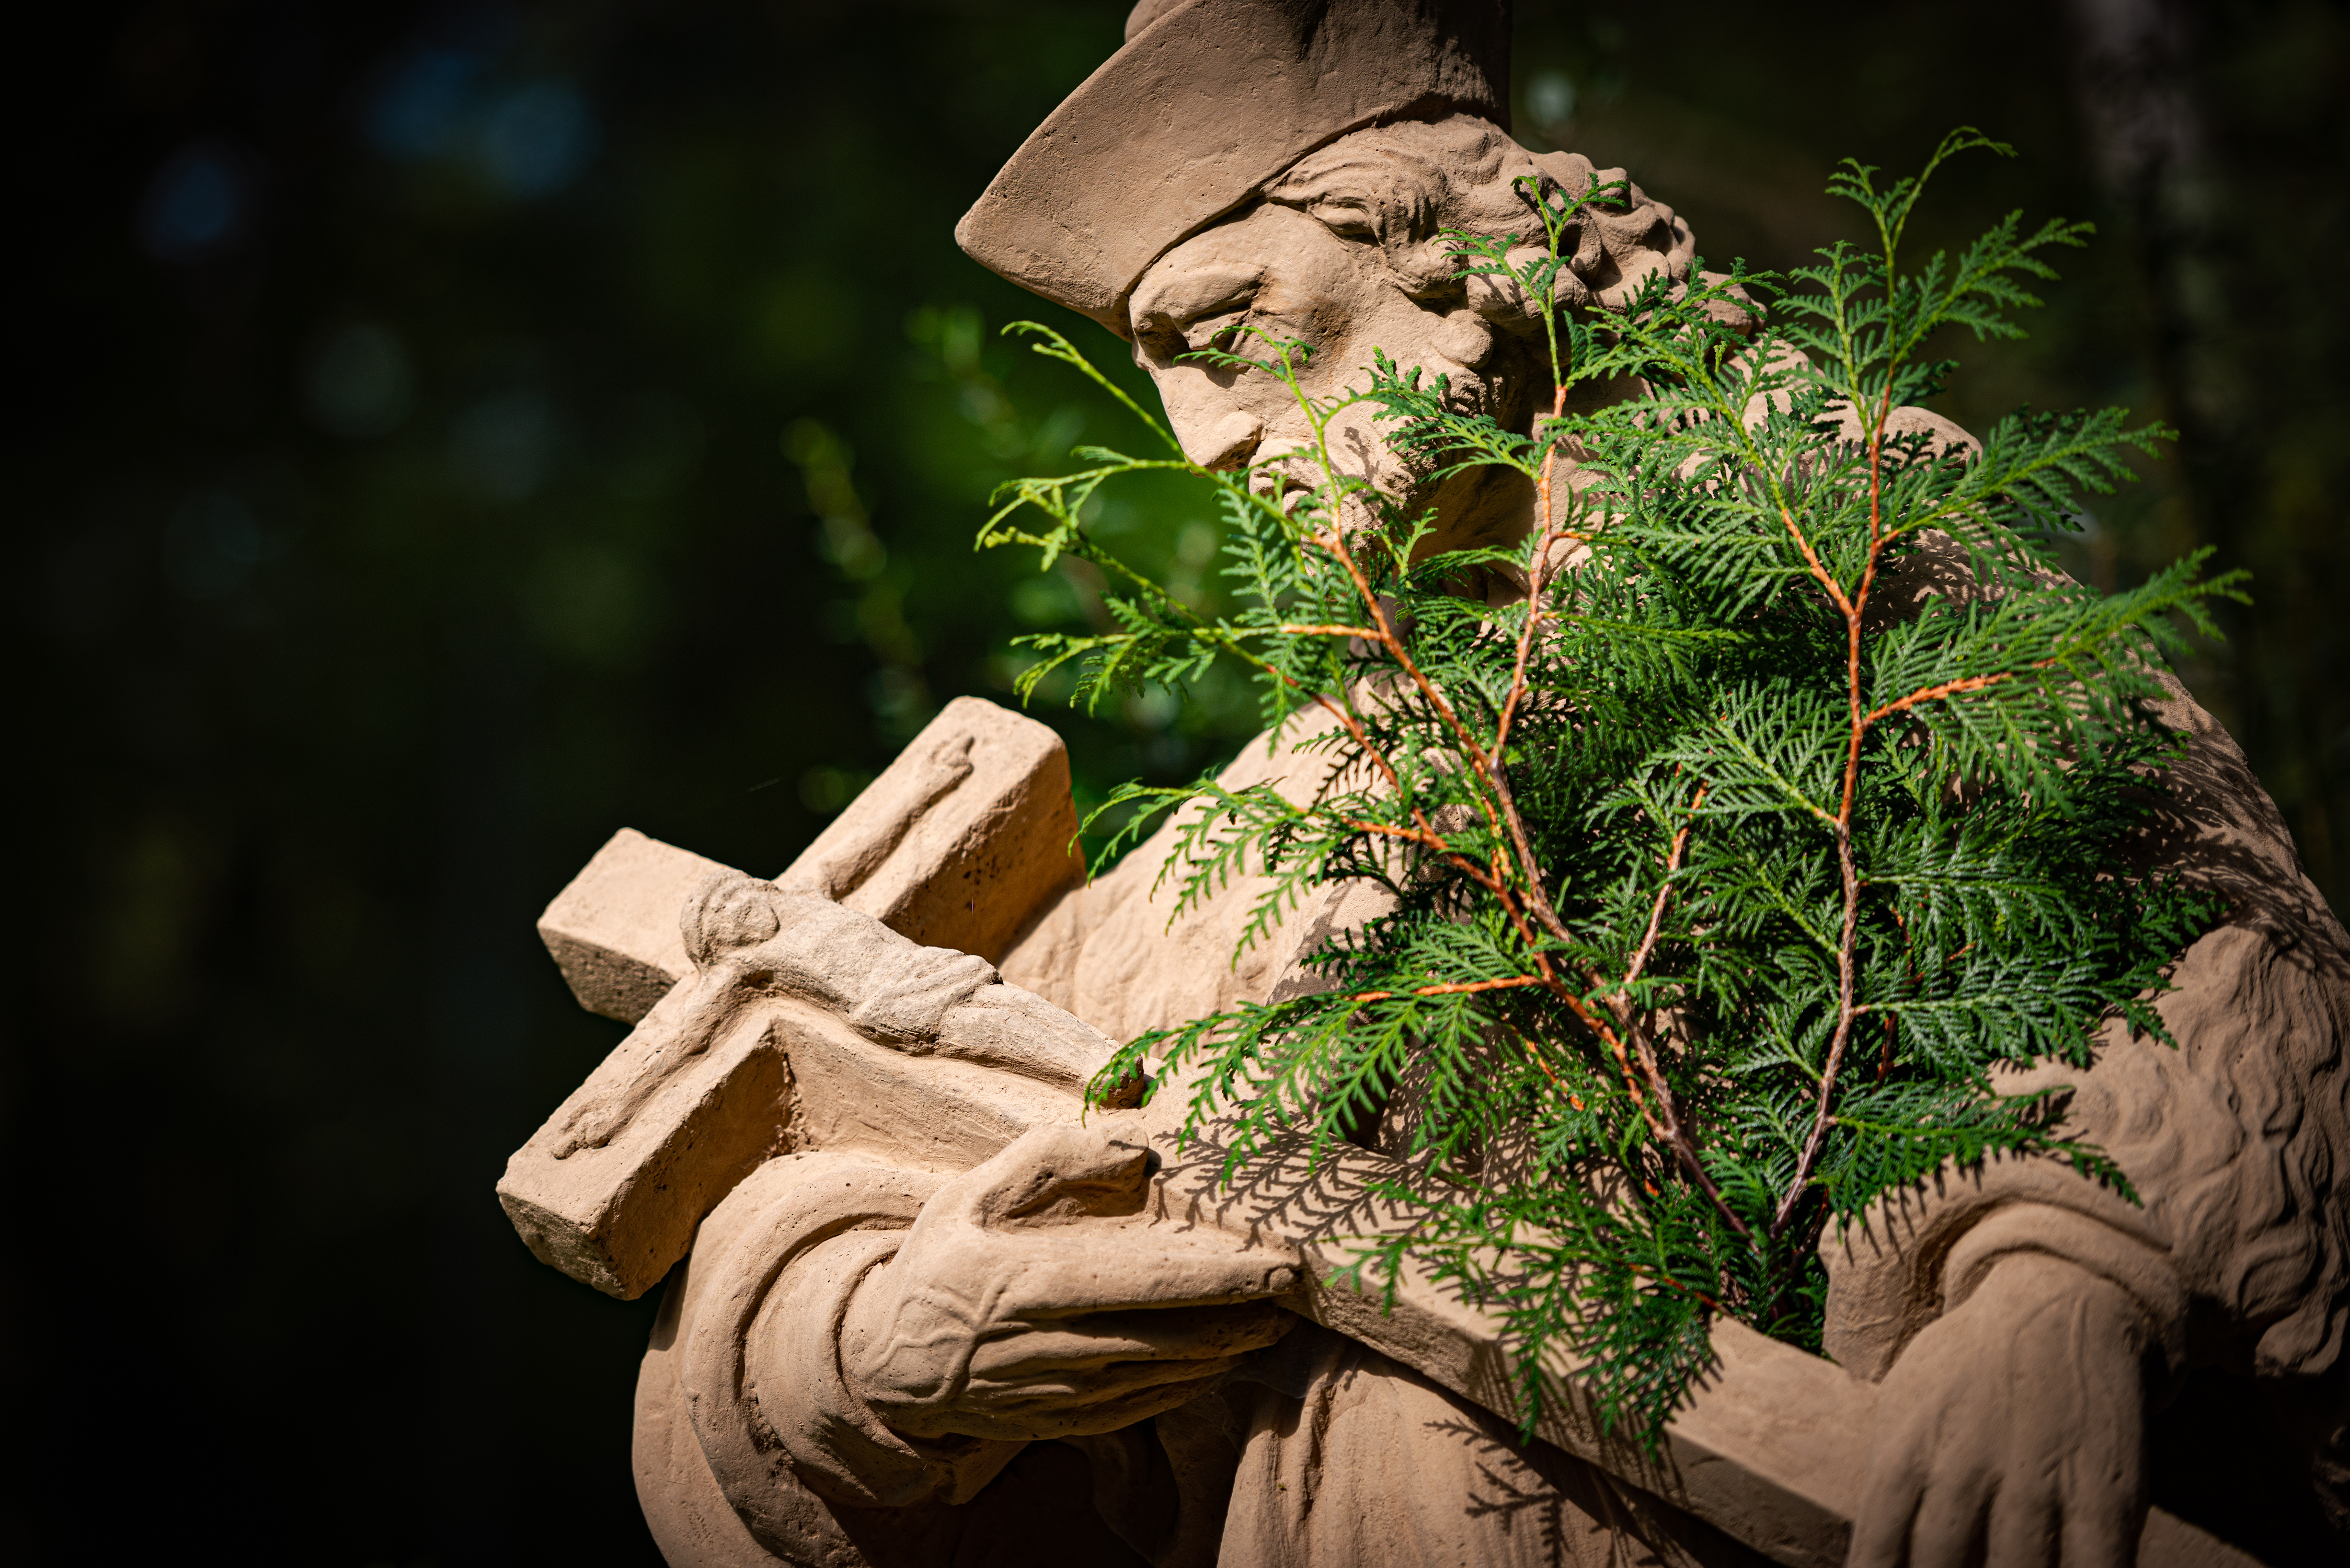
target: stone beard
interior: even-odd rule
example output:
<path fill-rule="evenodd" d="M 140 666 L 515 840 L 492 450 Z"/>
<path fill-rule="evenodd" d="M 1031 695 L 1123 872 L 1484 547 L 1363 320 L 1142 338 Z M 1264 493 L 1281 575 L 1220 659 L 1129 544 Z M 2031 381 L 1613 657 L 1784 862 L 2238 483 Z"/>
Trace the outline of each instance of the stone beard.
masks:
<path fill-rule="evenodd" d="M 1232 961 L 1257 887 L 1245 877 L 1179 921 L 1152 886 L 1175 824 L 1088 887 L 1070 864 L 1066 759 L 1047 730 L 964 698 L 773 884 L 623 833 L 550 909 L 541 929 L 583 1000 L 639 1027 L 511 1163 L 500 1196 L 539 1256 L 619 1296 L 670 1280 L 639 1394 L 635 1468 L 649 1521 L 674 1568 L 1032 1563 L 1322 1568 L 1447 1563 L 1785 1563 L 2064 1565 L 2250 1562 L 2151 1505 L 2163 1477 L 2260 1469 L 2261 1509 L 2296 1510 L 2350 1542 L 2344 1332 L 2350 1316 L 2350 1215 L 2335 1183 L 2350 1155 L 2350 940 L 2302 873 L 2282 824 L 2226 733 L 2176 685 L 2161 719 L 2189 738 L 2164 822 L 2160 864 L 2230 900 L 2159 1003 L 2178 1047 L 2107 1033 L 2073 1098 L 2072 1124 L 2115 1156 L 2146 1201 L 2135 1207 L 2052 1160 L 2012 1159 L 1927 1183 L 1829 1244 L 1828 1363 L 1781 1346 L 1743 1452 L 1666 1474 L 1607 1449 L 1523 1442 L 1407 1323 L 1339 1312 L 1314 1286 L 1312 1239 L 1271 1212 L 1241 1218 L 1173 1159 L 1165 1107 L 1078 1116 L 1078 1094 L 1113 1040 L 1320 983 L 1296 960 L 1371 911 L 1339 887 Z M 1514 236 L 1533 226 L 1517 182 L 1579 193 L 1621 174 L 1518 146 L 1505 131 L 1506 14 L 1500 5 L 1399 0 L 1155 0 L 1136 9 L 1125 46 L 1029 140 L 957 232 L 980 261 L 1128 338 L 1188 455 L 1205 467 L 1279 466 L 1311 433 L 1278 380 L 1183 359 L 1210 345 L 1262 356 L 1249 328 L 1312 347 L 1301 389 L 1326 400 L 1361 383 L 1373 348 L 1445 378 L 1457 402 L 1524 431 L 1552 396 L 1539 315 L 1513 287 L 1456 275 L 1446 231 Z M 1439 524 L 1432 549 L 1523 538 L 1534 502 L 1525 485 L 1416 469 L 1358 408 L 1330 431 L 1338 465 Z M 1696 252 L 1686 223 L 1630 185 L 1576 222 L 1561 301 L 1604 314 L 1650 277 L 1687 278 Z M 1224 777 L 1311 794 L 1322 755 L 1258 740 Z M 1853 1413 L 1854 1430 L 1781 1426 L 1767 1400 L 1802 1386 Z M 1910 599 L 1972 586 L 1955 557 L 1898 587 Z M 1969 445 L 1948 421 L 1907 409 L 1893 422 Z M 1750 1355 L 1719 1332 L 1731 1398 Z M 1474 1337 L 1440 1305 L 1419 1325 Z"/>

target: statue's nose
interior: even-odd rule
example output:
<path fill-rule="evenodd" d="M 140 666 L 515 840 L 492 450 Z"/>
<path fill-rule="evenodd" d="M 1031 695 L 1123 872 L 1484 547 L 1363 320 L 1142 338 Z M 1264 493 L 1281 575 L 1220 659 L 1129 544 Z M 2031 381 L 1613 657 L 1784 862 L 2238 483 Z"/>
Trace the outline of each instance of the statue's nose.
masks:
<path fill-rule="evenodd" d="M 1262 420 L 1243 410 L 1232 410 L 1205 425 L 1176 417 L 1173 428 L 1188 459 L 1211 472 L 1236 469 L 1246 464 L 1254 454 L 1264 434 Z"/>

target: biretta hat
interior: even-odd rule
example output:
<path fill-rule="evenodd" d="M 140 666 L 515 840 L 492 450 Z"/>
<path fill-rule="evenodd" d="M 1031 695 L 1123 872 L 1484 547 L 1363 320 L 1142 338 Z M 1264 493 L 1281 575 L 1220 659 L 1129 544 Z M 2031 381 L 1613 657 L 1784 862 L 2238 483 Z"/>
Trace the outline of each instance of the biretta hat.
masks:
<path fill-rule="evenodd" d="M 1343 134 L 1388 119 L 1474 112 L 1507 128 L 1509 0 L 1143 0 L 1128 16 L 1126 42 L 1026 140 L 956 228 L 962 249 L 994 272 L 1128 336 L 1125 300 L 1148 266 L 1172 245 L 1237 206 L 1306 153 Z"/>

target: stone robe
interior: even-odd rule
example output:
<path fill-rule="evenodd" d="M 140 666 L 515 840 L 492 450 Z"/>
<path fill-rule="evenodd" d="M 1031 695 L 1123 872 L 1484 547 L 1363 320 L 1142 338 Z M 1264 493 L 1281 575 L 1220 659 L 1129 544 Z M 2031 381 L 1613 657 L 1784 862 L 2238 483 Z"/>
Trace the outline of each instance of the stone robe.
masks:
<path fill-rule="evenodd" d="M 839 1372 L 838 1328 L 855 1282 L 895 1253 L 895 1239 L 941 1179 L 819 1154 L 772 1161 L 712 1214 L 668 1295 L 639 1390 L 637 1465 L 657 1536 L 673 1565 L 1121 1563 L 1255 1568 L 1415 1568 L 1427 1564 L 1749 1563 L 1763 1560 L 1711 1527 L 1545 1444 L 1521 1445 L 1508 1424 L 1366 1347 L 1305 1324 L 1213 1394 L 1118 1433 L 1031 1444 L 921 1443 L 893 1433 L 860 1407 Z M 1918 1330 L 1961 1302 L 1996 1260 L 2023 1251 L 2058 1256 L 2120 1286 L 2144 1309 L 2159 1345 L 2148 1454 L 2154 1500 L 2282 1563 L 2323 1558 L 2350 1538 L 2342 1348 L 2350 1306 L 2350 1220 L 2336 1184 L 2350 1142 L 2344 1041 L 2350 1023 L 2350 940 L 2300 869 L 2284 826 L 2226 732 L 2177 686 L 2161 717 L 2191 738 L 2147 858 L 2226 897 L 2227 914 L 2187 952 L 2160 1006 L 2178 1045 L 2108 1030 L 2088 1071 L 2051 1068 L 2013 1080 L 2073 1084 L 2071 1123 L 2116 1158 L 2145 1201 L 2137 1207 L 2049 1160 L 1999 1160 L 1889 1201 L 1824 1250 L 1832 1272 L 1827 1351 L 1857 1376 L 1881 1379 Z M 1118 1039 L 1312 981 L 1296 959 L 1362 911 L 1335 889 L 1235 966 L 1229 959 L 1253 889 L 1235 886 L 1169 930 L 1169 894 L 1151 895 L 1171 826 L 1096 883 L 1052 909 L 1003 961 L 1003 974 Z M 1260 740 L 1224 775 L 1229 788 L 1275 777 L 1302 796 L 1320 780 L 1317 753 L 1269 754 Z M 698 1442 L 687 1406 L 701 1399 L 726 1405 Z"/>

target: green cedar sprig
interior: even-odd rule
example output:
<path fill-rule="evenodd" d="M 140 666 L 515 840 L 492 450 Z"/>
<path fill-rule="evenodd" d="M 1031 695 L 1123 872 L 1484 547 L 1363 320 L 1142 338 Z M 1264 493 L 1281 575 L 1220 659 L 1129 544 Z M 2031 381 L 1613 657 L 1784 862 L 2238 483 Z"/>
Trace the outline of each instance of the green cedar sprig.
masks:
<path fill-rule="evenodd" d="M 1824 1227 L 1949 1163 L 2035 1153 L 2128 1192 L 2111 1159 L 2063 1127 L 2061 1095 L 1999 1096 L 1989 1075 L 1999 1063 L 2086 1062 L 2091 1034 L 2112 1017 L 2156 1033 L 2164 969 L 2217 911 L 2138 862 L 2137 839 L 2178 741 L 2149 720 L 2161 660 L 2238 582 L 2184 560 L 2127 592 L 2101 596 L 2056 572 L 2049 540 L 2169 433 L 2112 410 L 2004 419 L 1970 452 L 1890 428 L 1892 410 L 1934 394 L 1953 367 L 1922 354 L 1941 327 L 2009 338 L 2053 248 L 2080 244 L 2086 225 L 1999 223 L 1960 254 L 1903 269 L 1900 241 L 1929 174 L 1957 151 L 2008 149 L 1961 130 L 1915 176 L 1878 189 L 1874 170 L 1847 161 L 1829 186 L 1869 214 L 1877 245 L 1835 244 L 1787 276 L 1652 277 L 1616 311 L 1569 310 L 1555 297 L 1562 255 L 1586 208 L 1620 194 L 1522 183 L 1539 236 L 1453 236 L 1462 273 L 1503 276 L 1540 309 L 1551 347 L 1555 398 L 1530 434 L 1450 407 L 1445 384 L 1376 354 L 1363 389 L 1315 399 L 1300 381 L 1306 348 L 1248 325 L 1199 359 L 1286 384 L 1313 431 L 1302 494 L 1289 457 L 1232 474 L 1201 471 L 1149 412 L 1124 400 L 1173 455 L 1151 460 L 1084 448 L 1079 473 L 1007 485 L 980 540 L 1083 556 L 1104 572 L 1111 631 L 1037 637 L 1021 690 L 1074 662 L 1082 701 L 1143 682 L 1180 686 L 1224 656 L 1255 670 L 1269 727 L 1309 709 L 1337 767 L 1310 800 L 1257 787 L 1121 788 L 1125 842 L 1183 806 L 1165 877 L 1188 910 L 1246 875 L 1261 878 L 1243 945 L 1259 940 L 1312 888 L 1347 878 L 1383 888 L 1391 909 L 1311 956 L 1327 989 L 1148 1033 L 1103 1071 L 1189 1070 L 1193 1128 L 1215 1116 L 1230 1178 L 1278 1138 L 1325 1155 L 1406 1092 L 1419 1107 L 1407 1158 L 1380 1196 L 1426 1214 L 1412 1232 L 1365 1242 L 1351 1271 L 1394 1278 L 1408 1253 L 1503 1318 L 1530 1425 L 1543 1398 L 1545 1355 L 1564 1350 L 1611 1422 L 1654 1437 L 1705 1361 L 1713 1314 L 1815 1347 L 1826 1287 L 1814 1248 Z M 1372 403 L 1427 472 L 1498 465 L 1533 482 L 1538 524 L 1520 548 L 1427 552 L 1432 526 L 1332 462 L 1326 432 L 1353 404 Z M 1152 468 L 1186 471 L 1217 490 L 1234 613 L 1197 611 L 1099 545 L 1080 516 L 1103 483 Z M 1446 591 L 1470 571 L 1511 573 L 1527 597 L 1498 610 Z M 1646 395 L 1568 414 L 1570 392 L 1632 379 Z M 1118 390 L 1059 335 L 1024 322 L 1041 351 Z"/>

